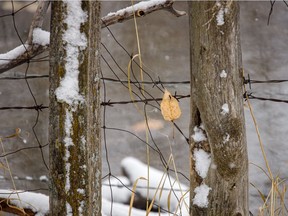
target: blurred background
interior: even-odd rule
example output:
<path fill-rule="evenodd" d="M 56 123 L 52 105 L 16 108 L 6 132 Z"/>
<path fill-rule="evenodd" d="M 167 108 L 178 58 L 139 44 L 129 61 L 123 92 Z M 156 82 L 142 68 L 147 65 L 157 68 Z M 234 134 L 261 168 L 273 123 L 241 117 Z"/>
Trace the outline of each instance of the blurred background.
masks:
<path fill-rule="evenodd" d="M 118 80 L 127 81 L 127 68 L 131 56 L 138 53 L 134 22 L 130 20 L 102 29 L 102 70 L 104 81 L 102 88 L 102 97 L 103 101 L 117 102 L 113 106 L 103 106 L 102 115 L 103 125 L 107 128 L 102 132 L 103 143 L 103 175 L 121 175 L 120 161 L 126 157 L 131 155 L 146 163 L 147 159 L 147 146 L 145 142 L 145 117 L 132 103 L 124 104 L 118 104 L 118 102 L 131 100 L 126 84 Z M 148 82 L 162 81 L 164 85 L 145 84 L 146 93 L 142 96 L 138 84 L 132 85 L 132 89 L 144 98 L 161 98 L 163 93 L 163 86 L 173 94 L 185 96 L 190 94 L 188 81 L 190 77 L 188 16 L 176 17 L 166 11 L 158 11 L 137 20 L 139 33 L 142 58 L 145 72 L 144 80 Z M 48 108 L 41 111 L 22 109 L 0 109 L 0 134 L 2 138 L 0 180 L 1 189 L 8 189 L 13 188 L 11 177 L 5 166 L 5 155 L 7 158 L 17 189 L 42 192 L 48 194 L 48 170 L 46 166 L 49 162 L 48 153 Z M 287 79 L 288 57 L 288 45 L 286 40 L 288 35 L 288 9 L 284 2 L 275 2 L 269 25 L 267 23 L 270 10 L 270 2 L 242 2 L 240 4 L 241 36 L 243 64 L 246 74 L 250 75 L 251 80 L 264 80 Z M 164 121 L 159 110 L 159 104 L 152 102 L 146 105 L 138 103 L 139 108 L 148 116 L 150 132 L 149 145 L 158 147 L 161 153 L 167 160 L 172 152 L 176 164 L 177 170 L 183 174 L 180 178 L 183 184 L 189 185 L 189 147 L 187 143 L 189 123 L 189 97 L 179 100 L 182 111 L 182 117 L 176 121 L 177 127 L 173 129 L 172 125 Z M 48 52 L 36 57 L 35 61 L 19 66 L 0 75 L 0 107 L 33 106 L 42 104 L 48 106 L 49 78 L 21 79 L 7 79 L 7 77 L 20 78 L 24 76 L 45 75 L 49 74 Z M 288 124 L 287 103 L 257 100 L 251 100 L 270 166 L 274 175 L 284 179 L 288 179 L 288 145 L 287 141 Z M 0 1 L 0 53 L 5 53 L 26 41 L 33 16 L 38 4 L 27 1 Z M 271 182 L 262 169 L 266 169 L 254 125 L 247 106 L 245 112 L 250 166 L 249 171 L 250 182 L 258 188 L 264 195 L 268 195 L 271 187 Z M 250 92 L 255 96 L 287 100 L 288 90 L 288 83 L 260 84 L 252 83 Z M 130 5 L 129 1 L 103 1 L 102 6 L 102 16 Z M 250 186 L 250 210 L 257 215 L 257 210 L 263 203 L 257 190 Z M 163 164 L 160 158 L 160 154 L 150 149 L 150 157 L 151 165 L 163 171 Z M 176 9 L 187 11 L 187 2 L 177 1 L 174 5 Z M 132 73 L 133 80 L 140 80 L 139 69 L 135 63 Z M 44 29 L 49 31 L 50 10 L 45 19 Z M 5 138 L 14 134 L 17 128 L 21 128 L 21 133 L 17 137 Z"/>

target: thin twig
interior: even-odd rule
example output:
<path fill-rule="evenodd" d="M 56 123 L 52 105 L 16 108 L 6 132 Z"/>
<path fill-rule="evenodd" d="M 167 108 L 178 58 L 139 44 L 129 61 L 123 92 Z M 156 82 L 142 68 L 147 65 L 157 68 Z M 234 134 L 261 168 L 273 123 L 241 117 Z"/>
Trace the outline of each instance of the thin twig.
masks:
<path fill-rule="evenodd" d="M 22 46 L 25 46 L 25 52 L 20 54 L 16 58 L 12 59 L 1 59 L 3 60 L 7 60 L 7 63 L 0 64 L 0 74 L 6 72 L 6 71 L 29 61 L 36 56 L 48 50 L 50 45 L 44 46 L 36 44 L 32 44 L 32 37 L 34 28 L 41 27 L 46 11 L 48 6 L 44 3 L 48 1 L 41 1 L 34 16 L 30 29 L 28 39 L 26 43 L 22 44 Z M 143 7 L 143 8 L 139 7 L 139 3 L 134 5 L 135 11 L 128 10 L 129 8 L 122 9 L 124 14 L 116 13 L 111 13 L 101 19 L 102 21 L 101 28 L 104 28 L 108 26 L 119 22 L 123 22 L 127 20 L 132 19 L 136 12 L 137 17 L 141 17 L 145 15 L 149 14 L 155 11 L 163 9 L 168 11 L 178 17 L 187 14 L 183 11 L 179 11 L 173 8 L 174 1 L 170 0 L 166 0 L 165 2 L 160 2 L 155 1 L 155 5 L 151 5 L 147 8 Z"/>
<path fill-rule="evenodd" d="M 267 22 L 267 25 L 271 24 L 270 23 L 271 16 L 273 11 L 274 5 L 276 1 L 276 0 L 270 0 L 270 9 Z"/>

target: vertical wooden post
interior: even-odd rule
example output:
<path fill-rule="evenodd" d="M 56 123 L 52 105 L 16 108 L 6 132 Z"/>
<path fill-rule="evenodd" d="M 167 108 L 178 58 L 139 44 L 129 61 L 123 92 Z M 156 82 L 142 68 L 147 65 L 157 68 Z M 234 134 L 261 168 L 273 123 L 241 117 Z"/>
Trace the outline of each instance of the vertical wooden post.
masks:
<path fill-rule="evenodd" d="M 50 215 L 101 215 L 101 170 L 100 125 L 100 51 L 100 1 L 72 1 L 64 0 L 62 1 L 52 1 L 52 10 L 50 48 L 50 112 L 49 133 L 50 155 L 50 177 L 51 181 L 50 190 Z"/>
<path fill-rule="evenodd" d="M 221 1 L 189 1 L 190 36 L 191 50 L 191 119 L 190 128 L 191 160 L 191 183 L 190 204 L 191 210 L 190 215 L 197 216 L 216 216 L 220 215 L 239 216 L 248 216 L 248 162 L 245 125 L 243 107 L 243 92 L 242 88 L 243 84 L 240 40 L 239 29 L 239 5 L 237 1 Z M 206 174 L 203 168 L 203 154 L 204 160 L 208 161 L 208 170 Z M 196 133 L 204 135 L 203 137 L 192 136 Z M 209 157 L 211 157 L 211 162 L 209 166 Z M 205 135 L 207 139 L 203 138 Z"/>

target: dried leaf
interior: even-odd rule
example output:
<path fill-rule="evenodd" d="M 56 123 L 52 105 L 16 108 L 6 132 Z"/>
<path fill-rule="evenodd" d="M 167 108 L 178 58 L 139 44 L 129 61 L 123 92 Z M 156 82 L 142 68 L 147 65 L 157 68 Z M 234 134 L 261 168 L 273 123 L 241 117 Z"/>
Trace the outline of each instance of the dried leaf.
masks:
<path fill-rule="evenodd" d="M 165 89 L 164 95 L 160 105 L 162 115 L 164 119 L 168 121 L 172 121 L 178 119 L 181 115 L 181 109 L 180 109 L 178 101 L 173 97 L 169 91 Z"/>

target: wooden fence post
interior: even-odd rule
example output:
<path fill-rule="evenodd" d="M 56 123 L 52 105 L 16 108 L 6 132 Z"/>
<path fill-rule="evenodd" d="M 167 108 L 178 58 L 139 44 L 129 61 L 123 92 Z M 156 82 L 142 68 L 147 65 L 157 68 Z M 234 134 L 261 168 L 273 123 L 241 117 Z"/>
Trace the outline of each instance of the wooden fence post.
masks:
<path fill-rule="evenodd" d="M 50 102 L 49 133 L 50 155 L 50 215 L 101 215 L 101 166 L 100 121 L 100 27 L 100 1 L 64 0 L 60 1 L 52 1 L 51 35 L 50 38 Z"/>
<path fill-rule="evenodd" d="M 191 54 L 191 115 L 190 132 L 191 154 L 191 183 L 190 204 L 191 210 L 190 215 L 197 216 L 216 216 L 220 215 L 239 216 L 248 216 L 248 162 L 243 101 L 243 81 L 239 26 L 239 3 L 235 1 L 221 1 L 189 1 L 189 7 Z"/>

